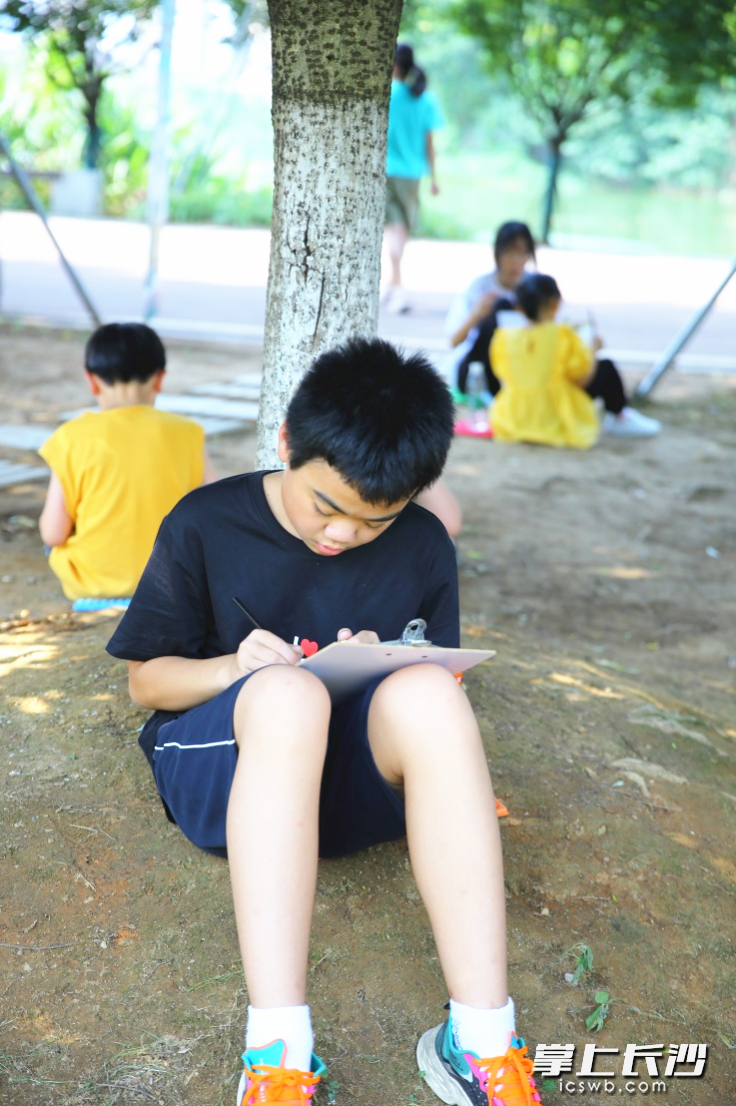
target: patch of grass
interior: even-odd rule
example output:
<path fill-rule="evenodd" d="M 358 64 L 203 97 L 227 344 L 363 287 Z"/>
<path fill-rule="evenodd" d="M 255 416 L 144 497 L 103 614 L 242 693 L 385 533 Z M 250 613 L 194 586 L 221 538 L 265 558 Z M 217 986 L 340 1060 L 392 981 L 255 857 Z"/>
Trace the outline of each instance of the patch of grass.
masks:
<path fill-rule="evenodd" d="M 138 1046 L 132 1045 L 125 1046 L 109 1061 L 105 1061 L 100 1072 L 90 1080 L 79 1087 L 82 1094 L 94 1091 L 107 1092 L 99 1106 L 125 1106 L 133 1102 L 157 1101 L 160 1096 L 153 1091 L 163 1077 L 173 1078 L 184 1066 L 185 1062 L 176 1063 L 176 1059 L 189 1053 L 195 1040 L 152 1036 L 151 1040 Z"/>
<path fill-rule="evenodd" d="M 213 984 L 227 981 L 233 978 L 244 979 L 243 967 L 234 966 L 223 973 L 202 980 L 190 986 L 186 990 L 187 994 Z"/>
<path fill-rule="evenodd" d="M 62 1085 L 71 1082 L 68 1080 L 54 1079 L 38 1076 L 30 1065 L 36 1066 L 51 1054 L 57 1054 L 62 1051 L 59 1046 L 48 1043 L 42 1043 L 31 1048 L 24 1053 L 15 1054 L 7 1051 L 0 1051 L 0 1076 L 6 1077 L 10 1085 L 29 1083 L 36 1086 Z"/>
<path fill-rule="evenodd" d="M 642 186 L 626 188 L 582 177 L 569 167 L 560 177 L 557 203 L 553 224 L 559 245 L 575 238 L 621 243 L 621 248 L 643 242 L 649 247 L 671 253 L 724 255 L 724 231 L 736 227 L 736 193 L 711 191 L 694 194 L 692 190 Z M 441 194 L 432 198 L 424 181 L 418 235 L 434 238 L 450 238 L 490 242 L 497 226 L 506 219 L 522 219 L 531 225 L 533 232 L 539 232 L 546 174 L 544 166 L 513 150 L 486 152 L 453 149 L 441 160 Z M 491 191 L 478 186 L 479 181 L 494 181 Z"/>

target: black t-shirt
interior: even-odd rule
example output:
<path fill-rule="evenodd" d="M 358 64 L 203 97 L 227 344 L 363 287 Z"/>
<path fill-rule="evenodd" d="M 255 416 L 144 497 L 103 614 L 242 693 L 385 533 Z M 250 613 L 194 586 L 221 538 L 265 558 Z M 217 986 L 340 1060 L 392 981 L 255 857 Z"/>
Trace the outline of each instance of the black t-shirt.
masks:
<path fill-rule="evenodd" d="M 459 646 L 459 614 L 455 549 L 437 517 L 412 502 L 375 540 L 332 557 L 318 555 L 280 525 L 269 507 L 263 487 L 263 471 L 222 480 L 189 493 L 163 521 L 151 556 L 129 607 L 108 644 L 107 651 L 117 658 L 142 661 L 172 655 L 198 659 L 232 654 L 254 627 L 234 602 L 235 596 L 261 626 L 289 642 L 305 638 L 323 647 L 336 640 L 338 629 L 374 630 L 382 641 L 399 638 L 408 621 L 420 617 L 427 622 L 427 637 L 439 646 Z M 156 711 L 146 725 L 139 741 L 150 761 L 159 726 L 180 712 Z"/>

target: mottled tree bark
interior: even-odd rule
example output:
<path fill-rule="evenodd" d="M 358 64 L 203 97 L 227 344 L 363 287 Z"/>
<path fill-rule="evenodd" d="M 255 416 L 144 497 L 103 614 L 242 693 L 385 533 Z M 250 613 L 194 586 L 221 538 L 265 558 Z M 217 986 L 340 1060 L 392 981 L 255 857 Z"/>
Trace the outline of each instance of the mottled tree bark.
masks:
<path fill-rule="evenodd" d="M 274 197 L 257 467 L 277 467 L 276 437 L 288 400 L 304 371 L 320 352 L 355 334 L 374 335 L 377 325 L 381 243 L 384 206 L 387 115 L 391 73 L 403 0 L 269 0 L 273 54 Z"/>

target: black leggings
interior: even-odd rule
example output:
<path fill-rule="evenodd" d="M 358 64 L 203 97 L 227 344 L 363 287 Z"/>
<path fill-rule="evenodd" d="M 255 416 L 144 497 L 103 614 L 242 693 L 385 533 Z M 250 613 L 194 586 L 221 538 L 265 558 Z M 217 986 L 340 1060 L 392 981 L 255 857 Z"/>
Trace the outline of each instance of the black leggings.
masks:
<path fill-rule="evenodd" d="M 459 391 L 465 394 L 470 364 L 474 362 L 480 362 L 483 366 L 487 389 L 493 397 L 499 392 L 501 385 L 492 370 L 490 362 L 490 344 L 498 324 L 497 316 L 499 311 L 508 310 L 514 310 L 514 301 L 503 297 L 495 302 L 491 312 L 480 323 L 477 328 L 477 335 L 473 346 L 466 354 L 458 366 L 456 384 Z"/>
<path fill-rule="evenodd" d="M 618 416 L 628 403 L 622 379 L 618 370 L 613 362 L 608 359 L 597 360 L 595 375 L 585 388 L 586 393 L 593 399 L 602 398 L 606 411 Z"/>

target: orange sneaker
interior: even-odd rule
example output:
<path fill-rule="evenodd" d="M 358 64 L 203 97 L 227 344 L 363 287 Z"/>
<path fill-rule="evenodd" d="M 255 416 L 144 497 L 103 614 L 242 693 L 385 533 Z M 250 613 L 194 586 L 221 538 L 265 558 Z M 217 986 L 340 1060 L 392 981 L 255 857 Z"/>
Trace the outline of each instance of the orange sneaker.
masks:
<path fill-rule="evenodd" d="M 307 1106 L 312 1100 L 316 1087 L 326 1070 L 322 1061 L 313 1054 L 312 1059 L 313 1071 L 307 1072 L 285 1068 L 286 1047 L 283 1041 L 278 1040 L 262 1048 L 247 1050 L 243 1055 L 244 1069 L 238 1089 L 237 1106 L 257 1106 L 261 1104 L 280 1104 L 284 1106 Z"/>
<path fill-rule="evenodd" d="M 471 1052 L 465 1052 L 456 1046 L 450 1019 L 445 1023 L 425 1033 L 420 1040 L 417 1050 L 417 1062 L 429 1087 L 447 1106 L 542 1106 L 532 1073 L 533 1064 L 523 1040 L 513 1035 L 505 1055 L 489 1059 L 481 1059 Z"/>

